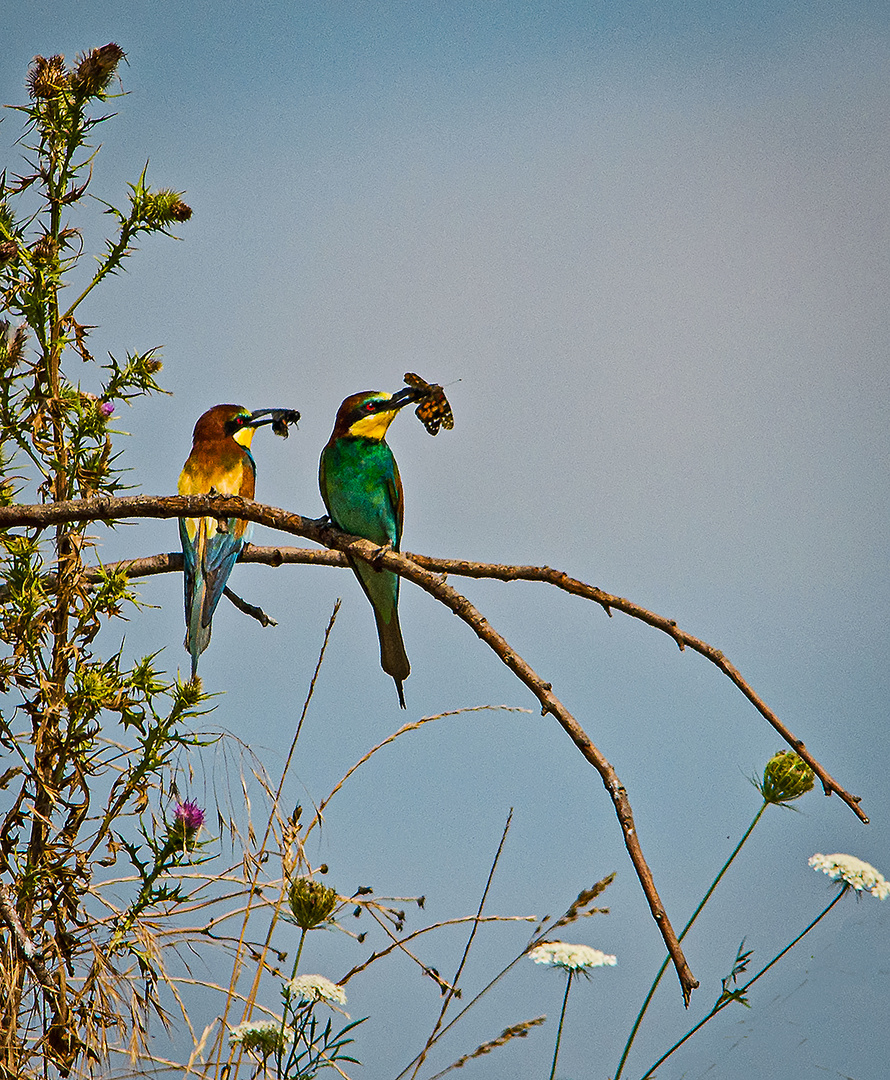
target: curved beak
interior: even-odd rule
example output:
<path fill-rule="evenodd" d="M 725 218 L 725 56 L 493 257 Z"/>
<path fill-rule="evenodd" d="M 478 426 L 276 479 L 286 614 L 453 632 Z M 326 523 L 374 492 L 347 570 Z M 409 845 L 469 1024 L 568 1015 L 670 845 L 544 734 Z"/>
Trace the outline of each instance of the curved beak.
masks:
<path fill-rule="evenodd" d="M 381 404 L 381 411 L 387 411 L 398 410 L 406 405 L 420 401 L 425 396 L 416 389 L 412 387 L 405 387 L 393 395 L 385 402 Z"/>

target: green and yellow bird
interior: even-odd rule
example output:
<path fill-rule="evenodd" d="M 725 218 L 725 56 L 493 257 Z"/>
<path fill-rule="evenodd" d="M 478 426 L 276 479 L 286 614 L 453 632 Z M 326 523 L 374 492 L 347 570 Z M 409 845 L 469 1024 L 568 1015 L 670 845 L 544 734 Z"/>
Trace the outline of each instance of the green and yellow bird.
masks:
<path fill-rule="evenodd" d="M 239 405 L 222 404 L 213 407 L 199 418 L 194 428 L 192 449 L 179 478 L 178 491 L 183 496 L 211 493 L 240 496 L 253 500 L 255 492 L 256 465 L 249 449 L 256 428 L 269 423 L 278 434 L 287 436 L 287 424 L 298 422 L 300 414 L 294 410 L 268 409 L 251 412 Z M 184 560 L 184 590 L 186 629 L 185 647 L 190 654 L 192 679 L 196 676 L 199 656 L 210 642 L 212 618 L 238 556 L 249 540 L 253 524 L 236 518 L 180 518 L 179 528 Z"/>
<path fill-rule="evenodd" d="M 319 470 L 320 491 L 331 520 L 341 530 L 367 539 L 383 548 L 399 551 L 403 521 L 403 489 L 396 461 L 385 439 L 388 427 L 403 406 L 419 400 L 423 396 L 415 389 L 409 387 L 393 395 L 381 392 L 367 391 L 347 397 L 339 408 L 332 434 L 321 455 Z M 374 610 L 380 646 L 380 661 L 383 669 L 395 682 L 401 707 L 406 708 L 402 684 L 411 672 L 398 619 L 399 576 L 385 569 L 377 569 L 363 560 L 350 559 L 350 564 Z"/>

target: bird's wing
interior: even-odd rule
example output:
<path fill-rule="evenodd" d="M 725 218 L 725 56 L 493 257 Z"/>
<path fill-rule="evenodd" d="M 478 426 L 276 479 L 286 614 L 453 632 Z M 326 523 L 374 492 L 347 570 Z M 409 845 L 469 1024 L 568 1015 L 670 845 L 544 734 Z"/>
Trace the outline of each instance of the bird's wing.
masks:
<path fill-rule="evenodd" d="M 204 590 L 202 602 L 201 622 L 204 627 L 209 626 L 214 612 L 222 596 L 225 586 L 244 544 L 243 536 L 234 535 L 232 531 L 221 532 L 217 530 L 214 536 L 208 538 L 204 546 L 201 577 Z"/>
<path fill-rule="evenodd" d="M 390 503 L 392 518 L 395 530 L 395 534 L 392 541 L 395 551 L 399 548 L 403 528 L 404 510 L 404 499 L 403 488 L 398 467 L 394 457 L 390 454 L 391 469 L 387 478 L 387 493 Z"/>

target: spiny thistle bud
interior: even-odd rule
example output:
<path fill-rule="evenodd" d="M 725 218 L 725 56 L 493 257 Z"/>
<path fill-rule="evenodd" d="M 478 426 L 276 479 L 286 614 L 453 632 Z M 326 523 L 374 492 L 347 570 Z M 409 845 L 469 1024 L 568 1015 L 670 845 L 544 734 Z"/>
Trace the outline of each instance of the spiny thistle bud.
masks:
<path fill-rule="evenodd" d="M 288 899 L 291 911 L 297 925 L 306 930 L 316 927 L 328 921 L 338 903 L 338 896 L 337 892 L 306 876 L 302 876 L 294 879 L 289 888 Z"/>
<path fill-rule="evenodd" d="M 58 252 L 58 244 L 54 237 L 48 234 L 44 234 L 34 245 L 32 249 L 32 257 L 35 263 L 39 265 L 49 265 Z"/>
<path fill-rule="evenodd" d="M 0 241 L 0 264 L 8 262 L 14 259 L 18 253 L 18 247 L 15 241 L 9 240 Z"/>
<path fill-rule="evenodd" d="M 27 83 L 31 99 L 48 99 L 56 96 L 68 85 L 69 75 L 65 68 L 63 55 L 57 55 L 47 58 L 38 55 L 34 59 L 28 74 Z"/>
<path fill-rule="evenodd" d="M 71 88 L 80 96 L 85 98 L 98 96 L 106 89 L 112 78 L 118 64 L 126 55 L 116 43 L 110 43 L 102 47 L 91 50 L 79 57 L 78 66 L 71 76 Z"/>
<path fill-rule="evenodd" d="M 205 817 L 204 812 L 194 800 L 187 800 L 176 805 L 174 812 L 174 821 L 170 829 L 170 838 L 189 851 L 194 845 L 197 834 L 204 823 Z"/>
<path fill-rule="evenodd" d="M 768 762 L 764 770 L 763 783 L 757 785 L 765 802 L 778 805 L 798 798 L 812 789 L 814 785 L 814 773 L 806 763 L 793 751 L 779 750 Z"/>
<path fill-rule="evenodd" d="M 131 197 L 133 218 L 149 228 L 160 229 L 174 221 L 181 222 L 189 220 L 193 211 L 180 199 L 180 194 L 165 188 L 156 192 L 140 187 L 133 190 Z"/>

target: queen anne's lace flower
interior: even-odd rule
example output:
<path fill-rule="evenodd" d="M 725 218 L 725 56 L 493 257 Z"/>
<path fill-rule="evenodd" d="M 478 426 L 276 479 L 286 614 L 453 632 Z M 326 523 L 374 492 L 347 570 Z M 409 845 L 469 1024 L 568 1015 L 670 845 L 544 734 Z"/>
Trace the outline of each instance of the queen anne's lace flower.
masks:
<path fill-rule="evenodd" d="M 338 1004 L 345 1005 L 347 1000 L 346 994 L 343 988 L 323 976 L 315 974 L 307 974 L 295 977 L 288 983 L 288 988 L 292 997 L 302 1002 L 333 1002 Z"/>
<path fill-rule="evenodd" d="M 298 876 L 291 882 L 288 895 L 289 905 L 295 921 L 304 930 L 312 929 L 329 921 L 340 901 L 336 890 L 306 876 Z"/>
<path fill-rule="evenodd" d="M 834 880 L 841 880 L 847 885 L 858 891 L 866 890 L 876 897 L 883 900 L 890 896 L 890 885 L 883 875 L 871 865 L 851 855 L 841 854 L 822 855 L 817 853 L 809 859 L 809 865 L 817 870 L 821 870 Z"/>
<path fill-rule="evenodd" d="M 294 1032 L 292 1028 L 286 1025 L 282 1028 L 281 1022 L 270 1020 L 245 1021 L 232 1028 L 229 1034 L 230 1043 L 239 1044 L 245 1049 L 258 1051 L 264 1057 L 292 1042 L 294 1038 Z"/>
<path fill-rule="evenodd" d="M 601 951 L 585 945 L 574 945 L 562 942 L 545 942 L 532 949 L 528 955 L 536 963 L 545 964 L 573 973 L 582 973 L 591 968 L 603 966 L 613 966 L 617 964 L 617 958 L 613 955 L 606 954 Z"/>

